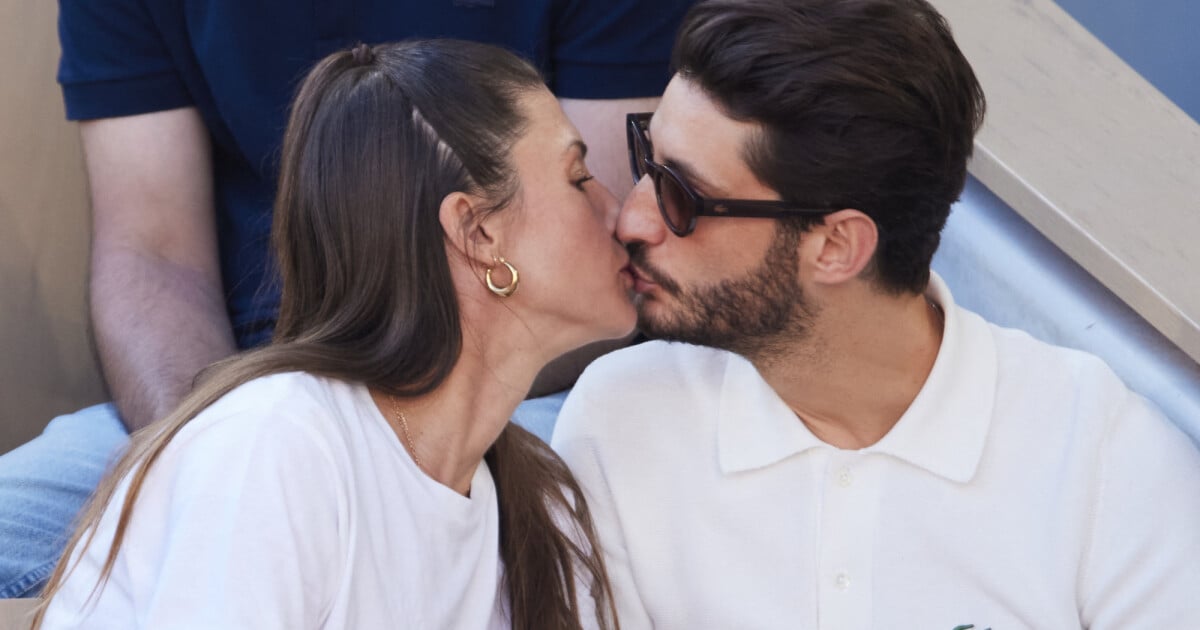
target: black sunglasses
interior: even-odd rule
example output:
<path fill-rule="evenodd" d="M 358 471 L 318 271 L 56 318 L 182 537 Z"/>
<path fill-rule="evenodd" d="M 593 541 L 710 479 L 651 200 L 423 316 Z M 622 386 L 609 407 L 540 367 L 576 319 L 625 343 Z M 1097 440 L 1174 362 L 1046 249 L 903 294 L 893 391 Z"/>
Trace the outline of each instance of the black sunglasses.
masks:
<path fill-rule="evenodd" d="M 652 145 L 647 135 L 648 125 L 653 113 L 629 113 L 627 117 L 627 139 L 631 170 L 635 185 L 647 174 L 651 175 L 660 211 L 666 224 L 673 233 L 683 238 L 694 231 L 698 216 L 773 218 L 794 214 L 820 215 L 835 212 L 838 208 L 806 208 L 785 201 L 769 200 L 708 199 L 701 196 L 677 173 L 670 167 L 653 161 Z"/>

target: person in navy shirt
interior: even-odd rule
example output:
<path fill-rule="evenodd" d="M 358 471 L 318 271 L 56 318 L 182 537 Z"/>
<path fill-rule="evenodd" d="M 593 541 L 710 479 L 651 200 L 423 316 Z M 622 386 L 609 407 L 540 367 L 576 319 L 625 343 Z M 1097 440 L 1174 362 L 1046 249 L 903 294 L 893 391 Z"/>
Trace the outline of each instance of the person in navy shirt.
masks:
<path fill-rule="evenodd" d="M 0 459 L 0 598 L 36 594 L 57 560 L 63 533 L 130 432 L 149 424 L 175 405 L 204 365 L 270 339 L 278 297 L 267 254 L 278 153 L 290 98 L 310 65 L 330 52 L 357 42 L 375 43 L 415 36 L 468 39 L 504 46 L 535 62 L 589 146 L 593 173 L 619 196 L 628 190 L 622 128 L 625 112 L 651 110 L 669 78 L 668 61 L 673 35 L 691 0 L 401 0 L 385 3 L 325 0 L 309 2 L 60 0 L 62 58 L 59 72 L 68 118 L 79 120 L 92 198 L 93 226 L 90 307 L 99 356 L 113 402 L 54 419 L 41 436 Z M 540 385 L 543 394 L 569 385 L 570 376 Z M 534 409 L 553 414 L 561 397 Z"/>

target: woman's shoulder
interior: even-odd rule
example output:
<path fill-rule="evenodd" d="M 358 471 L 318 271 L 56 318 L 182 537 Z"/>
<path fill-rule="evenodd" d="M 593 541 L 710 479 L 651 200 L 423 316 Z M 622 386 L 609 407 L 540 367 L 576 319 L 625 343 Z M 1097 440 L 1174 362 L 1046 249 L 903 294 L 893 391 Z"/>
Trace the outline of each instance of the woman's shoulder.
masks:
<path fill-rule="evenodd" d="M 330 441 L 336 439 L 345 423 L 337 420 L 355 412 L 355 385 L 303 372 L 288 372 L 256 378 L 238 386 L 201 411 L 182 428 L 168 450 L 184 450 L 202 456 L 213 450 L 213 456 L 254 448 L 260 457 L 276 450 L 283 450 L 294 455 L 319 455 L 328 459 Z"/>
<path fill-rule="evenodd" d="M 354 384 L 308 373 L 296 371 L 269 375 L 253 379 L 234 388 L 199 413 L 193 422 L 219 423 L 232 416 L 241 417 L 240 425 L 259 425 L 296 424 L 310 422 L 326 416 L 332 412 L 340 412 L 353 403 L 356 388 Z"/>

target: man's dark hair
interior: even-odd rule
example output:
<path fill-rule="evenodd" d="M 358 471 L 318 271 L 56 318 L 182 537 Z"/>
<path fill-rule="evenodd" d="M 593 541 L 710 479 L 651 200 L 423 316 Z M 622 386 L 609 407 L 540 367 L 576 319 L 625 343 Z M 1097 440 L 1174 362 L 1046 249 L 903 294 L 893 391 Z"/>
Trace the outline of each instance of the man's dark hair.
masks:
<path fill-rule="evenodd" d="M 698 3 L 686 17 L 675 45 L 672 63 L 681 75 L 699 85 L 730 118 L 761 124 L 762 132 L 743 149 L 743 157 L 756 176 L 788 201 L 815 207 L 856 208 L 875 221 L 881 238 L 870 270 L 880 287 L 893 292 L 921 292 L 929 281 L 929 266 L 949 211 L 965 186 L 966 164 L 985 111 L 985 98 L 970 66 L 959 50 L 943 17 L 924 0 L 711 0 Z"/>

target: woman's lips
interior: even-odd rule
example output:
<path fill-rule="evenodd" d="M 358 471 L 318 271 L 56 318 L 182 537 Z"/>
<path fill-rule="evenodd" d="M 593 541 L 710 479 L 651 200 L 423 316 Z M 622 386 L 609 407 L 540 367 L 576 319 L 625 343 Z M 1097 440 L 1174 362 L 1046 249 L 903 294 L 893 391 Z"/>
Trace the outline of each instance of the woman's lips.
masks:
<path fill-rule="evenodd" d="M 626 286 L 627 289 L 631 289 L 635 286 L 636 280 L 636 276 L 631 266 L 627 265 L 618 272 Z"/>

